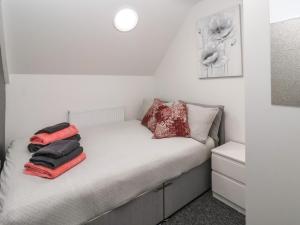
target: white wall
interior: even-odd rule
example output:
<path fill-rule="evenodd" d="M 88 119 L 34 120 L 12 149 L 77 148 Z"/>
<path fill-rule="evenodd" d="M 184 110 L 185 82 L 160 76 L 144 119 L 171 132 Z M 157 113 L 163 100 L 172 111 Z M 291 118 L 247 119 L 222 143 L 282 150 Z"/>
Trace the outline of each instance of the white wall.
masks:
<path fill-rule="evenodd" d="M 54 124 L 66 120 L 66 113 L 68 109 L 79 110 L 94 109 L 98 108 L 116 106 L 126 106 L 126 118 L 135 118 L 140 104 L 144 97 L 153 97 L 154 83 L 153 77 L 149 76 L 120 76 L 66 75 L 11 75 L 11 82 L 6 88 L 7 96 L 6 139 L 6 145 L 13 139 L 19 137 L 28 136 L 38 129 L 44 126 Z"/>
<path fill-rule="evenodd" d="M 300 1 L 294 0 L 284 0 L 286 1 L 280 0 L 270 0 L 270 18 L 271 22 L 278 22 L 284 20 L 290 19 L 292 18 L 299 17 L 300 5 Z"/>
<path fill-rule="evenodd" d="M 244 126 L 244 78 L 234 78 L 203 80 L 199 80 L 198 77 L 200 70 L 199 65 L 196 61 L 200 58 L 197 54 L 196 27 L 196 21 L 200 18 L 217 12 L 223 9 L 227 9 L 240 2 L 239 0 L 204 0 L 197 4 L 190 12 L 183 25 L 172 43 L 156 73 L 156 89 L 158 96 L 168 99 L 181 99 L 196 102 L 211 104 L 220 104 L 225 105 L 226 115 L 226 140 L 235 140 L 240 142 L 244 142 L 245 137 Z"/>
<path fill-rule="evenodd" d="M 270 35 L 269 0 L 244 0 L 245 45 L 244 52 L 246 84 L 246 131 L 247 153 L 247 225 L 296 225 L 300 223 L 300 198 L 299 194 L 300 186 L 299 177 L 300 165 L 299 161 L 300 157 L 299 145 L 300 125 L 299 121 L 300 115 L 300 108 L 272 106 L 271 103 Z M 300 16 L 300 11 L 299 2 L 292 0 L 271 0 L 271 21 L 275 21 L 278 18 Z M 293 15 L 288 15 L 289 11 Z"/>
<path fill-rule="evenodd" d="M 198 0 L 122 0 L 13 0 L 2 0 L 4 15 L 9 72 L 17 74 L 66 74 L 145 75 L 152 75 L 160 62 L 169 44 L 189 10 Z M 118 10 L 127 6 L 135 8 L 139 15 L 139 23 L 133 31 L 125 33 L 117 31 L 113 25 L 114 16 Z"/>

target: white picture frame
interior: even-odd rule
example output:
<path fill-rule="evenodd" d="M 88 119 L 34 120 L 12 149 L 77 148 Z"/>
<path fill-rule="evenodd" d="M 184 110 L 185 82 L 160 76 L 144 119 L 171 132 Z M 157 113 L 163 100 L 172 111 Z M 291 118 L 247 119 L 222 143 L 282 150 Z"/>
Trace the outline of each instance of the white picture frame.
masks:
<path fill-rule="evenodd" d="M 237 6 L 229 8 L 198 20 L 196 25 L 197 33 L 198 51 L 200 71 L 199 79 L 232 77 L 239 77 L 243 76 L 242 51 L 242 38 L 241 15 L 241 8 L 239 4 Z"/>

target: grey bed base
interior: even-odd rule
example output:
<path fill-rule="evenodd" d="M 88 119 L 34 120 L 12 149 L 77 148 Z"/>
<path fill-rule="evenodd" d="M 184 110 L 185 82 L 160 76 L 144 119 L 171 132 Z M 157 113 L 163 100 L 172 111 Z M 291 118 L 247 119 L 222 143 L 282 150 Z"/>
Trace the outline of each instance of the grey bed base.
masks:
<path fill-rule="evenodd" d="M 162 184 L 153 190 L 143 194 L 126 204 L 122 206 L 95 218 L 83 224 L 85 225 L 155 225 L 161 223 L 177 211 L 190 202 L 211 188 L 211 163 L 210 159 L 201 165 L 180 176 Z M 225 144 L 225 117 L 224 106 L 220 105 L 208 105 L 195 103 L 191 103 L 186 101 L 186 103 L 197 105 L 210 108 L 213 107 L 218 107 L 222 114 L 218 135 L 219 139 L 219 145 Z"/>
<path fill-rule="evenodd" d="M 153 190 L 143 194 L 126 204 L 122 206 L 84 223 L 86 225 L 155 225 L 162 222 L 184 206 L 211 188 L 211 164 L 210 159 L 201 165 L 180 176 L 162 184 Z"/>

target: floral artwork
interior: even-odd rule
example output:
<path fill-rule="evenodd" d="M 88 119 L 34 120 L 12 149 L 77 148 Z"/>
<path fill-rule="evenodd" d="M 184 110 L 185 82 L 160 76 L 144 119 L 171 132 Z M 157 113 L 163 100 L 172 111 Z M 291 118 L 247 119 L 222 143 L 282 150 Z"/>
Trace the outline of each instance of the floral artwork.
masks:
<path fill-rule="evenodd" d="M 236 5 L 236 7 L 229 9 L 205 18 L 200 19 L 197 23 L 197 33 L 200 59 L 199 60 L 201 70 L 200 74 L 200 78 L 232 77 L 237 76 L 242 76 L 242 57 L 241 30 L 240 7 Z"/>

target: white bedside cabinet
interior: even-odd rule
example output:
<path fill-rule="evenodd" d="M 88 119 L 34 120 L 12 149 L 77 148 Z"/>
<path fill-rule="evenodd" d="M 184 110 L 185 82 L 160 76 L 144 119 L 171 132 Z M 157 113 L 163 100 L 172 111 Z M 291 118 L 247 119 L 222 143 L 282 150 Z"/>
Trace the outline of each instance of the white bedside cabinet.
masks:
<path fill-rule="evenodd" d="M 212 189 L 214 197 L 242 213 L 245 214 L 245 191 L 246 187 L 245 168 L 245 145 L 233 142 L 229 142 L 212 150 Z"/>

